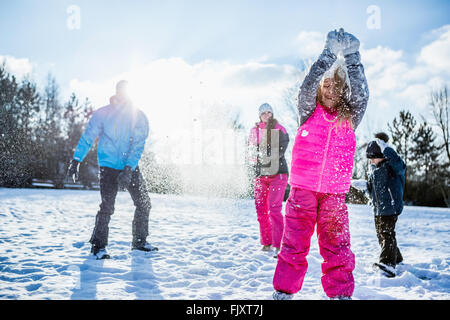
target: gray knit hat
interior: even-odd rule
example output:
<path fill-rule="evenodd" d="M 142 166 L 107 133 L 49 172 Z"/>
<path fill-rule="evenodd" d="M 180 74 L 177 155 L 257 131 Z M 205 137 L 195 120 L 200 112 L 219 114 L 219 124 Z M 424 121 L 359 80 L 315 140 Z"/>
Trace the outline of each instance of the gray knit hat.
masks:
<path fill-rule="evenodd" d="M 128 81 L 126 80 L 120 80 L 116 85 L 116 93 L 118 93 L 123 90 L 126 90 L 128 85 Z"/>
<path fill-rule="evenodd" d="M 265 112 L 271 112 L 273 115 L 273 110 L 271 106 L 269 105 L 271 104 L 265 103 L 263 104 L 259 107 L 259 116 L 260 116 Z"/>

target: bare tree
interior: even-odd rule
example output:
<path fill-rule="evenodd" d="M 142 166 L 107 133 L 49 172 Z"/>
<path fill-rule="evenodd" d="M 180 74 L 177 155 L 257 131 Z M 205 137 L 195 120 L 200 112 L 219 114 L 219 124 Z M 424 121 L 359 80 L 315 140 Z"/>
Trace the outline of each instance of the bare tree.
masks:
<path fill-rule="evenodd" d="M 435 123 L 439 130 L 442 140 L 442 144 L 438 146 L 439 150 L 444 150 L 445 152 L 446 160 L 442 159 L 443 163 L 439 166 L 438 175 L 439 179 L 436 185 L 439 189 L 447 207 L 450 207 L 450 174 L 448 169 L 450 162 L 450 149 L 449 142 L 450 138 L 449 113 L 449 104 L 448 89 L 446 85 L 441 88 L 441 89 L 431 92 L 430 99 L 431 110 L 434 117 Z"/>
<path fill-rule="evenodd" d="M 448 90 L 446 85 L 441 89 L 436 91 L 432 91 L 431 94 L 430 104 L 432 107 L 432 112 L 437 125 L 440 130 L 442 139 L 443 139 L 443 145 L 439 147 L 446 150 L 447 160 L 450 164 L 450 151 L 449 142 L 450 138 L 449 127 L 449 103 Z"/>

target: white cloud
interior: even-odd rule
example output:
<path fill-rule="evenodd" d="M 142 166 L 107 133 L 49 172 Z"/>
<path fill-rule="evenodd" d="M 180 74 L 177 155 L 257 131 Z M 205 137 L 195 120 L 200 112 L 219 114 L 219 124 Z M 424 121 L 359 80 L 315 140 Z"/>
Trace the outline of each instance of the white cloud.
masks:
<path fill-rule="evenodd" d="M 416 116 L 421 115 L 427 118 L 430 117 L 429 108 L 429 101 L 430 91 L 440 88 L 443 84 L 450 84 L 450 49 L 450 26 L 447 25 L 432 31 L 427 36 L 428 42 L 421 49 L 416 60 L 408 62 L 403 51 L 380 46 L 373 48 L 360 50 L 368 81 L 371 95 L 369 102 L 368 115 L 373 118 L 382 116 L 384 122 L 390 122 L 398 113 L 402 109 L 408 109 Z"/>
<path fill-rule="evenodd" d="M 431 34 L 437 38 L 427 45 L 422 48 L 417 60 L 419 63 L 423 63 L 427 65 L 432 71 L 437 72 L 445 72 L 450 75 L 450 25 L 446 25 L 434 31 L 433 30 Z"/>
<path fill-rule="evenodd" d="M 5 64 L 6 70 L 10 73 L 14 75 L 19 78 L 21 78 L 26 75 L 31 74 L 32 70 L 33 72 L 33 67 L 31 62 L 30 62 L 28 58 L 18 58 L 11 56 L 1 56 L 0 54 L 0 64 L 6 63 Z"/>
<path fill-rule="evenodd" d="M 403 55 L 403 51 L 399 50 L 397 51 L 386 47 L 379 46 L 369 49 L 365 49 L 361 48 L 361 52 L 362 58 L 363 63 L 370 65 L 371 70 L 366 70 L 369 72 L 373 72 L 373 73 L 382 71 L 386 66 L 396 63 L 401 59 Z"/>

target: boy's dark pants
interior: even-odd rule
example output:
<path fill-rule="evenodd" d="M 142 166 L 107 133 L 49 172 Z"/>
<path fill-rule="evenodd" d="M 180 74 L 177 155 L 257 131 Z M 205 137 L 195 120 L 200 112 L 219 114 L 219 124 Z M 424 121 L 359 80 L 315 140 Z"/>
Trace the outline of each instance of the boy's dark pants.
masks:
<path fill-rule="evenodd" d="M 115 201 L 118 190 L 118 183 L 117 179 L 122 170 L 118 170 L 106 167 L 100 167 L 100 186 L 101 200 L 100 209 L 96 216 L 95 227 L 90 242 L 93 247 L 104 248 L 108 243 L 109 223 L 114 210 Z M 151 207 L 151 202 L 147 190 L 145 181 L 138 167 L 133 172 L 130 185 L 127 188 L 130 194 L 136 208 L 132 225 L 132 230 L 133 240 L 132 247 L 138 247 L 144 245 L 148 234 L 148 229 L 149 215 Z"/>
<path fill-rule="evenodd" d="M 381 247 L 381 252 L 379 262 L 387 265 L 394 266 L 404 260 L 397 246 L 397 243 L 395 235 L 395 226 L 398 216 L 392 215 L 394 216 L 375 216 L 375 223 L 378 240 Z"/>

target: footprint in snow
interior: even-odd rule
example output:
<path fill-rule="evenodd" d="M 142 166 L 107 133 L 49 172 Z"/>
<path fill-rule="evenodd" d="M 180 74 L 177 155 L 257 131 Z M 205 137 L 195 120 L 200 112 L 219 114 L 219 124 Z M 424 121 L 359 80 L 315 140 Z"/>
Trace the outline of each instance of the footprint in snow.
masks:
<path fill-rule="evenodd" d="M 25 287 L 28 292 L 30 292 L 38 290 L 42 285 L 43 284 L 31 284 Z"/>

